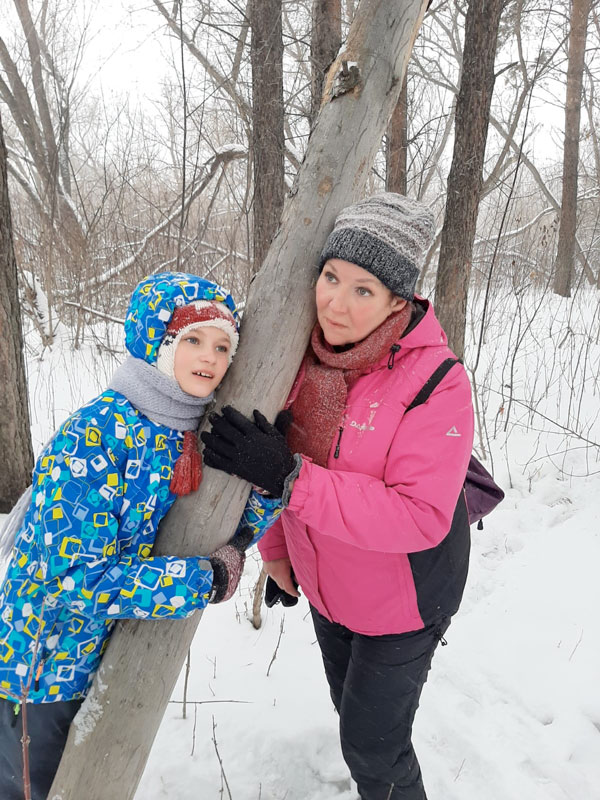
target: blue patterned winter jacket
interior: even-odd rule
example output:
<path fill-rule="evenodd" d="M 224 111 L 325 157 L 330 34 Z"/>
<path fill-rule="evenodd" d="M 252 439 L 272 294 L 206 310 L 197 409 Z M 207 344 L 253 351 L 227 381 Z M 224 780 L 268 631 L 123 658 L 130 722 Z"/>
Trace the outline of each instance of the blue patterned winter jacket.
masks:
<path fill-rule="evenodd" d="M 0 697 L 15 701 L 22 697 L 24 687 L 30 682 L 28 702 L 46 702 L 76 699 L 86 696 L 116 618 L 156 619 L 186 617 L 206 605 L 212 586 L 212 569 L 208 558 L 151 556 L 158 525 L 176 499 L 169 488 L 173 466 L 181 451 L 184 434 L 148 420 L 121 394 L 108 389 L 69 417 L 39 456 L 33 474 L 32 501 L 20 528 L 0 592 Z M 257 541 L 281 511 L 280 503 L 252 492 L 239 526 L 250 525 Z M 156 284 L 174 276 L 152 277 L 149 305 L 162 306 L 162 323 L 169 323 L 162 293 L 157 304 Z M 178 279 L 190 281 L 202 290 L 203 279 L 178 274 Z M 145 308 L 143 303 L 136 308 L 135 321 L 138 327 Z"/>

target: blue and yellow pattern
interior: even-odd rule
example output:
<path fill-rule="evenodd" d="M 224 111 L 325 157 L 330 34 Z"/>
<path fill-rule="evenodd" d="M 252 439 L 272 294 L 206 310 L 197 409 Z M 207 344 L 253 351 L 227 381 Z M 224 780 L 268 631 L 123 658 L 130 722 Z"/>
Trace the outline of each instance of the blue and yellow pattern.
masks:
<path fill-rule="evenodd" d="M 29 678 L 33 676 L 28 702 L 50 702 L 82 698 L 87 693 L 116 618 L 156 619 L 185 617 L 207 604 L 213 577 L 209 559 L 196 557 L 184 558 L 151 555 L 158 526 L 176 498 L 169 489 L 173 466 L 182 449 L 183 434 L 148 420 L 120 393 L 108 389 L 69 417 L 52 438 L 37 461 L 33 475 L 32 500 L 17 536 L 6 575 L 0 589 L 0 697 L 18 701 Z M 178 274 L 155 276 L 146 280 L 156 285 L 144 293 L 157 302 L 136 304 L 137 311 L 125 324 L 131 352 L 139 348 L 157 322 L 150 323 L 165 301 L 172 310 L 184 287 L 209 282 Z M 257 542 L 281 510 L 280 501 L 252 494 L 239 526 L 251 526 Z M 176 289 L 169 291 L 169 276 Z M 168 322 L 163 314 L 160 321 L 165 327 Z M 31 665 L 37 644 L 36 664 Z"/>

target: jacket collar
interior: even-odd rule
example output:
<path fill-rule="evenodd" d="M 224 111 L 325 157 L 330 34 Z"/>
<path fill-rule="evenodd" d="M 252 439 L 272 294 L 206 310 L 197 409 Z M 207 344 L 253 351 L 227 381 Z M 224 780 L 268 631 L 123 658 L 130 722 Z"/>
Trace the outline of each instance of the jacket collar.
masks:
<path fill-rule="evenodd" d="M 399 348 L 393 356 L 393 364 L 403 357 L 409 352 L 417 348 L 447 346 L 447 337 L 435 315 L 432 303 L 425 298 L 415 295 L 415 313 L 405 333 L 398 342 Z M 364 374 L 388 367 L 392 356 L 391 352 L 366 370 Z"/>

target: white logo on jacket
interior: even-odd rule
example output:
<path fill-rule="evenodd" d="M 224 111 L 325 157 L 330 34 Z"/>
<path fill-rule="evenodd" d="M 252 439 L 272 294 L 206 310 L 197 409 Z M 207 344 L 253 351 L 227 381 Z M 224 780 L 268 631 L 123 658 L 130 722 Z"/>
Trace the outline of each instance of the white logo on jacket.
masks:
<path fill-rule="evenodd" d="M 461 434 L 457 431 L 456 426 L 452 426 L 446 434 L 446 436 L 457 437 L 461 437 Z"/>
<path fill-rule="evenodd" d="M 354 420 L 350 421 L 350 426 L 356 428 L 360 431 L 363 432 L 367 430 L 371 431 L 375 430 L 374 426 L 363 423 L 361 424 Z"/>

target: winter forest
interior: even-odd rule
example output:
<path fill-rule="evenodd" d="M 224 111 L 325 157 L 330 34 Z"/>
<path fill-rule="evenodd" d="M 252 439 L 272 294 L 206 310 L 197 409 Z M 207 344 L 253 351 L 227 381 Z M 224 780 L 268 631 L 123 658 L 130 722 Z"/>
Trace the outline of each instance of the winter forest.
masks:
<path fill-rule="evenodd" d="M 240 349 L 218 399 L 275 416 L 286 398 L 314 323 L 310 302 L 318 256 L 340 208 L 384 189 L 422 200 L 436 213 L 436 232 L 416 289 L 430 301 L 471 381 L 475 414 L 474 452 L 507 494 L 503 502 L 472 535 L 471 566 L 462 606 L 436 655 L 415 722 L 414 740 L 430 800 L 600 800 L 599 588 L 600 514 L 600 4 L 594 0 L 148 0 L 0 0 L 0 362 L 2 394 L 0 515 L 8 514 L 30 482 L 34 459 L 68 414 L 106 387 L 125 354 L 122 325 L 131 291 L 145 275 L 168 271 L 192 272 L 226 286 L 244 310 Z M 339 746 L 338 720 L 329 696 L 306 598 L 293 608 L 264 607 L 261 557 L 253 548 L 234 599 L 183 622 L 150 623 L 145 641 L 128 632 L 139 622 L 118 622 L 121 651 L 83 706 L 78 732 L 65 751 L 55 797 L 115 800 L 358 800 Z M 208 473 L 196 500 L 179 500 L 158 541 L 189 556 L 199 542 L 211 552 L 230 538 L 245 502 L 244 487 Z M 146 705 L 142 722 L 133 723 L 120 697 L 137 698 Z M 195 546 L 181 533 L 192 518 L 202 523 Z M 106 701 L 102 680 L 121 693 Z M 185 635 L 162 633 L 170 626 L 185 625 Z"/>

